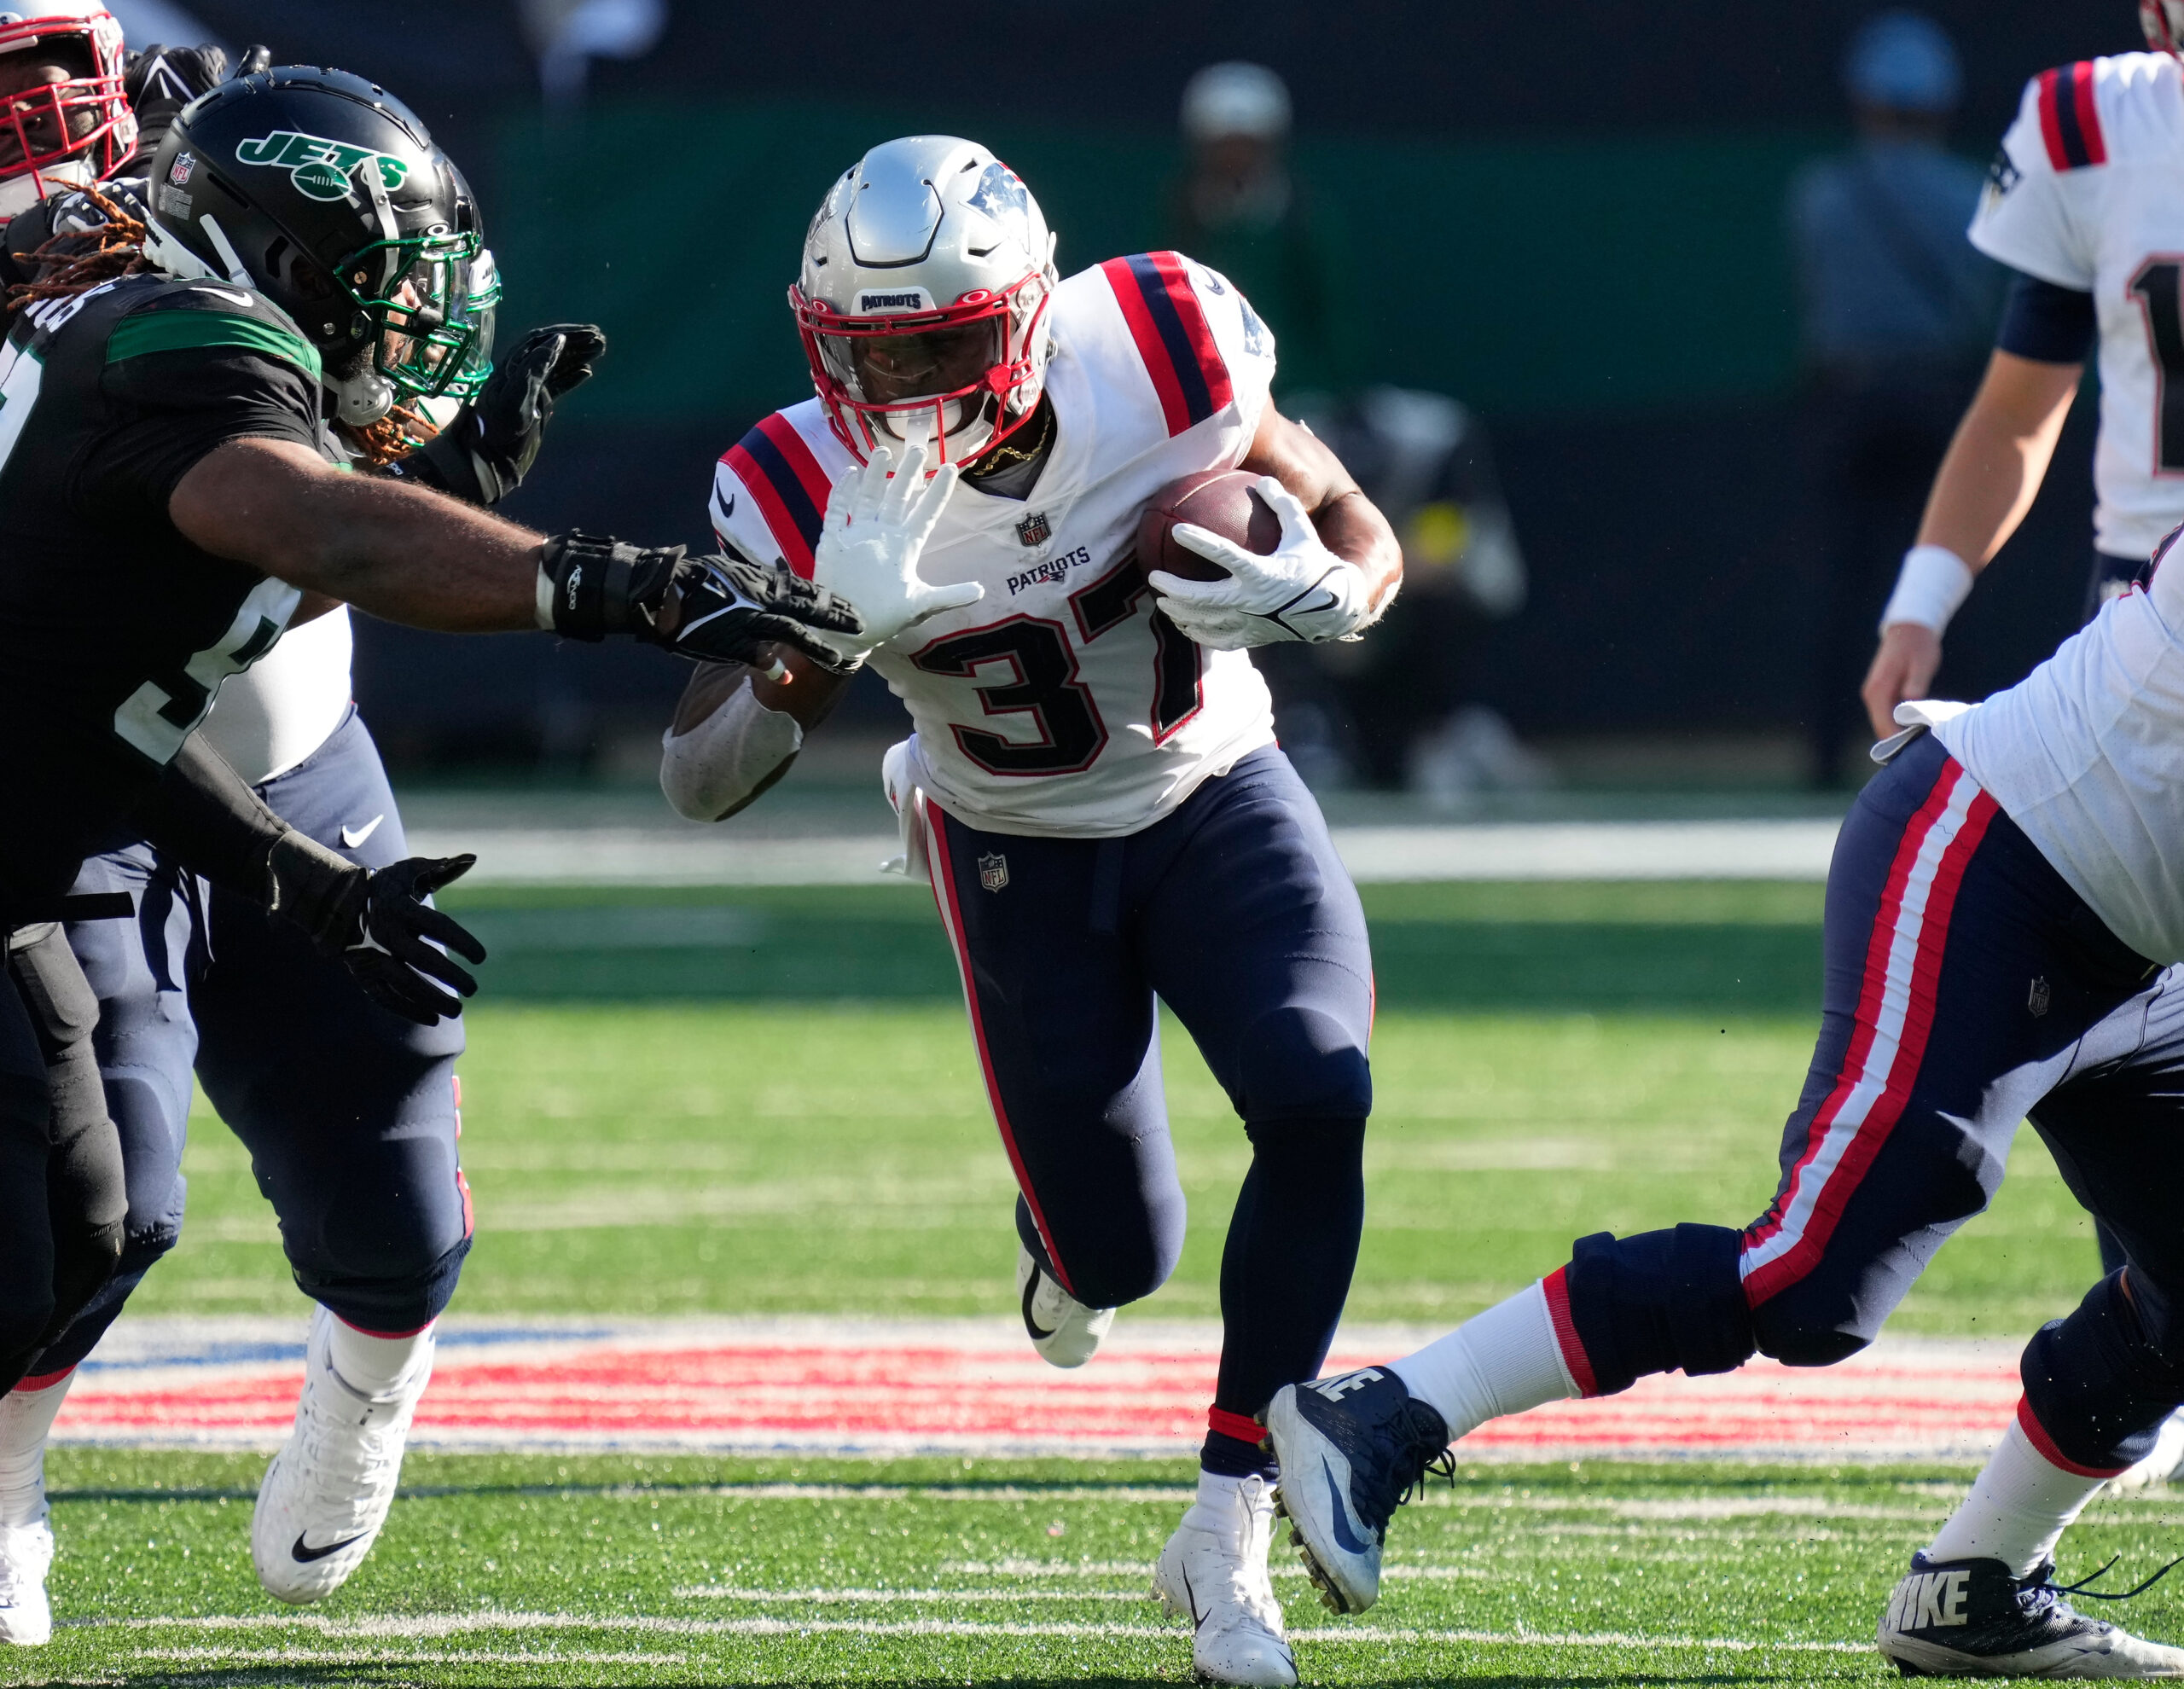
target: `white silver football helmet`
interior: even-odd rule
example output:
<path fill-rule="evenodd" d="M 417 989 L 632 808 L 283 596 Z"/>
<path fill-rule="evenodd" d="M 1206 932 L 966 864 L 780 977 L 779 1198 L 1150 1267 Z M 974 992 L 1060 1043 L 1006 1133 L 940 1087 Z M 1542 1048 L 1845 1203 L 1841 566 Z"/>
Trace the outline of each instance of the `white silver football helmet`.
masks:
<path fill-rule="evenodd" d="M 2140 9 L 2142 26 L 2150 49 L 2184 58 L 2184 0 L 2140 0 Z"/>
<path fill-rule="evenodd" d="M 1054 238 L 1024 183 L 985 147 L 958 137 L 921 135 L 876 146 L 834 183 L 806 232 L 799 281 L 788 291 L 816 386 L 834 431 L 862 462 L 874 447 L 926 444 L 942 461 L 967 464 L 1010 435 L 1037 409 L 1052 346 L 1047 310 L 1055 284 Z"/>
<path fill-rule="evenodd" d="M 26 3 L 0 9 L 0 55 L 23 53 L 76 61 L 78 73 L 26 88 L 0 102 L 0 226 L 61 186 L 93 183 L 109 173 L 136 148 L 138 125 L 124 92 L 125 49 L 122 28 L 100 0 L 26 0 Z"/>

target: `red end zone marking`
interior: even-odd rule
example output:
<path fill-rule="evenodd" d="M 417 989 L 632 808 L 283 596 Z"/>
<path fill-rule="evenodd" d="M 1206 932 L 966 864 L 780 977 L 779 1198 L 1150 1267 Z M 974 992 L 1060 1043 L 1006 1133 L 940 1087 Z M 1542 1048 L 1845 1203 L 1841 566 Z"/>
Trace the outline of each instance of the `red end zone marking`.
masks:
<path fill-rule="evenodd" d="M 1058 1375 L 1028 1349 L 751 1341 L 679 1347 L 624 1341 L 526 1359 L 442 1359 L 417 1416 L 420 1440 L 611 1443 L 641 1439 L 699 1447 L 788 1441 L 815 1447 L 905 1443 L 1039 1445 L 1060 1451 L 1106 1442 L 1187 1449 L 1202 1437 L 1216 1365 L 1211 1352 L 1116 1347 L 1081 1373 Z M 1910 1455 L 1984 1448 L 2008 1425 L 2021 1389 L 2010 1356 L 1999 1353 L 1896 1365 L 1883 1359 L 1821 1372 L 1762 1363 L 1709 1378 L 1654 1378 L 1612 1398 L 1558 1402 L 1479 1429 L 1461 1445 L 1483 1456 L 1512 1458 L 1568 1449 L 1633 1454 L 1746 1449 L 1831 1455 Z M 291 1423 L 300 1366 L 253 1367 L 247 1376 L 177 1377 L 179 1367 L 145 1377 L 86 1367 L 59 1421 L 62 1439 L 277 1441 Z M 1385 1355 L 1341 1351 L 1329 1359 L 1330 1374 L 1356 1369 Z"/>

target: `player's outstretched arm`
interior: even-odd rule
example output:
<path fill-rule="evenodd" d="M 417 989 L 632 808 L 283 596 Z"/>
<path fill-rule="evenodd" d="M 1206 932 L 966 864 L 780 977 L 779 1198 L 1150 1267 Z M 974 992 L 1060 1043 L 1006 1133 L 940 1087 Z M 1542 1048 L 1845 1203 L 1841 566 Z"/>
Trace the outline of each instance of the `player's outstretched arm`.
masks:
<path fill-rule="evenodd" d="M 1385 610 L 1401 584 L 1402 551 L 1390 525 L 1323 442 L 1269 407 L 1240 467 L 1262 476 L 1257 490 L 1281 522 L 1281 539 L 1271 554 L 1259 555 L 1203 528 L 1183 523 L 1174 530 L 1176 542 L 1223 567 L 1223 577 L 1213 581 L 1186 580 L 1161 570 L 1148 577 L 1169 618 L 1191 639 L 1212 649 L 1235 649 L 1287 640 L 1313 642 L 1358 637 Z"/>
<path fill-rule="evenodd" d="M 1883 617 L 1879 645 L 1861 692 L 1877 738 L 1896 731 L 1893 713 L 1897 704 L 1926 695 L 1942 660 L 1942 630 L 1976 577 L 2018 527 L 2038 492 L 2082 374 L 2082 363 L 2041 362 L 1997 349 L 1937 474 L 1915 545 Z"/>
<path fill-rule="evenodd" d="M 380 478 L 344 473 L 299 444 L 247 438 L 219 445 L 185 473 L 169 501 L 170 517 L 183 535 L 207 552 L 253 566 L 301 589 L 340 600 L 386 619 L 444 632 L 490 632 L 537 628 L 537 580 L 544 537 L 450 498 Z"/>
<path fill-rule="evenodd" d="M 588 641 L 620 634 L 699 659 L 751 661 L 769 641 L 787 641 L 827 666 L 841 663 L 835 641 L 856 638 L 864 625 L 853 607 L 777 565 L 770 569 L 731 557 L 688 560 L 682 547 L 648 549 L 576 532 L 548 538 L 437 493 L 380 478 L 344 474 L 293 442 L 249 438 L 219 445 L 189 469 L 170 497 L 170 514 L 179 531 L 206 550 L 392 621 L 442 632 L 486 632 L 545 628 Z"/>

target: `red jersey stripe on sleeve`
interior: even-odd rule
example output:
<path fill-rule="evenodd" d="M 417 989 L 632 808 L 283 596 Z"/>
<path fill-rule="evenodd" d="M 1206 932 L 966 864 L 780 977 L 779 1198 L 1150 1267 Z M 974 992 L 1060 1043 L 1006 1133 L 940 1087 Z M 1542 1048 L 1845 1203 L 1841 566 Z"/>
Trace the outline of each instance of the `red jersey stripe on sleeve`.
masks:
<path fill-rule="evenodd" d="M 809 447 L 784 417 L 776 412 L 751 429 L 722 459 L 753 496 L 782 557 L 799 577 L 810 578 L 815 554 L 830 485 Z"/>
<path fill-rule="evenodd" d="M 2037 79 L 2036 105 L 2042 140 L 2052 168 L 2060 172 L 2106 163 L 2106 152 L 2094 96 L 2094 67 L 2090 62 L 2082 61 L 2043 72 Z"/>
<path fill-rule="evenodd" d="M 1211 417 L 1233 402 L 1234 387 L 1181 256 L 1173 252 L 1157 252 L 1111 259 L 1101 265 L 1159 399 L 1170 437 Z"/>

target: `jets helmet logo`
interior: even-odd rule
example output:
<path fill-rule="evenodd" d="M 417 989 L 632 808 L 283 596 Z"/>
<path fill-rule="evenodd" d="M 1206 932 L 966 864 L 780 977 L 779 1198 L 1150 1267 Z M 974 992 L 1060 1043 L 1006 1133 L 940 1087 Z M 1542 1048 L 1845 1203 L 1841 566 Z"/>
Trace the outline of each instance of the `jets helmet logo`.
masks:
<path fill-rule="evenodd" d="M 390 191 L 403 185 L 410 166 L 399 159 L 364 148 L 293 131 L 277 131 L 263 137 L 246 142 L 236 150 L 237 161 L 247 165 L 288 169 L 299 192 L 313 200 L 331 202 L 348 197 L 353 174 L 366 163 L 375 163 L 380 186 Z"/>

